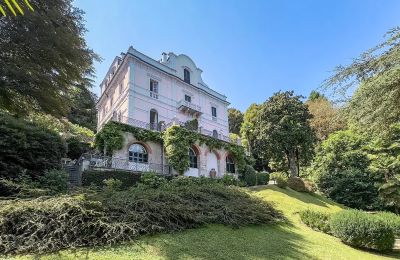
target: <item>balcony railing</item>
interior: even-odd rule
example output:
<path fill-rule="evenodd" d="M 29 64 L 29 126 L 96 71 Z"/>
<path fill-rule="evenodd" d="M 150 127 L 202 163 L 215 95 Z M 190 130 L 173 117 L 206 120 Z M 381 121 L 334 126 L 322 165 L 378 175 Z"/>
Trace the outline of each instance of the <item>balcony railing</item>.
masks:
<path fill-rule="evenodd" d="M 126 158 L 120 158 L 98 155 L 93 155 L 91 154 L 86 156 L 85 160 L 89 161 L 89 167 L 93 169 L 105 169 L 122 170 L 136 172 L 154 172 L 159 174 L 170 175 L 171 171 L 169 165 L 156 164 L 152 163 L 142 163 L 130 161 Z"/>
<path fill-rule="evenodd" d="M 149 123 L 134 119 L 122 116 L 118 117 L 113 115 L 112 120 L 118 122 L 119 122 L 140 128 L 161 132 L 165 130 L 169 127 L 175 124 L 175 125 L 179 125 L 188 129 L 191 131 L 194 131 L 206 136 L 207 136 L 227 142 L 231 142 L 230 138 L 220 133 L 214 132 L 200 127 L 196 130 L 195 130 L 188 126 L 184 122 L 177 120 L 172 121 L 172 122 L 160 124 L 161 123 Z M 237 144 L 240 145 L 240 140 L 239 138 Z"/>
<path fill-rule="evenodd" d="M 186 113 L 193 114 L 197 116 L 198 116 L 202 113 L 201 111 L 201 107 L 185 100 L 180 100 L 182 101 L 179 101 L 177 105 L 178 105 L 178 109 Z"/>

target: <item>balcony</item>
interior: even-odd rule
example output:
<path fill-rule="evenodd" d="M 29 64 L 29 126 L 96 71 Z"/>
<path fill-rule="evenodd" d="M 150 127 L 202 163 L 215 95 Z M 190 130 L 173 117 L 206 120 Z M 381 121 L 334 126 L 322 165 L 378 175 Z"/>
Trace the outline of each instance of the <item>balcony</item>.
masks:
<path fill-rule="evenodd" d="M 185 113 L 187 113 L 191 115 L 195 115 L 197 117 L 201 115 L 202 114 L 201 109 L 201 107 L 185 100 L 180 100 L 182 101 L 179 101 L 177 106 L 179 110 Z"/>

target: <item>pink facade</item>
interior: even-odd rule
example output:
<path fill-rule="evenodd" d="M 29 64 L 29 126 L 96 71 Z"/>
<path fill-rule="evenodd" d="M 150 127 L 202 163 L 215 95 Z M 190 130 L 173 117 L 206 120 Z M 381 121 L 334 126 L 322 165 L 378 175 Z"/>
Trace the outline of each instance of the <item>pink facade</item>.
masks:
<path fill-rule="evenodd" d="M 127 53 L 115 58 L 106 76 L 101 85 L 101 96 L 97 105 L 98 113 L 98 131 L 102 128 L 105 123 L 112 120 L 151 130 L 160 131 L 172 123 L 181 124 L 196 118 L 198 122 L 198 132 L 225 141 L 229 141 L 229 131 L 227 109 L 229 104 L 224 96 L 209 88 L 203 81 L 201 77 L 202 72 L 188 56 L 163 53 L 161 60 L 156 61 L 130 47 Z M 123 149 L 113 152 L 113 167 L 139 171 L 154 171 L 164 173 L 165 167 L 168 163 L 163 147 L 159 144 L 151 142 L 144 143 L 137 139 L 131 134 L 125 133 Z M 191 164 L 185 175 L 192 176 L 212 176 L 211 172 L 216 172 L 216 176 L 220 177 L 227 173 L 235 173 L 234 161 L 226 150 L 210 150 L 206 145 L 194 144 L 189 153 Z"/>
<path fill-rule="evenodd" d="M 211 135 L 216 132 L 221 139 L 229 135 L 227 108 L 229 104 L 226 100 L 226 96 L 219 94 L 208 87 L 201 78 L 201 71 L 187 55 L 163 54 L 164 60 L 156 61 L 130 47 L 127 53 L 115 59 L 106 77 L 101 86 L 101 95 L 98 105 L 98 126 L 99 130 L 113 115 L 123 118 L 127 118 L 146 123 L 156 123 L 163 122 L 167 124 L 173 121 L 185 122 L 194 118 L 198 119 L 199 127 Z M 190 80 L 184 78 L 185 70 Z"/>

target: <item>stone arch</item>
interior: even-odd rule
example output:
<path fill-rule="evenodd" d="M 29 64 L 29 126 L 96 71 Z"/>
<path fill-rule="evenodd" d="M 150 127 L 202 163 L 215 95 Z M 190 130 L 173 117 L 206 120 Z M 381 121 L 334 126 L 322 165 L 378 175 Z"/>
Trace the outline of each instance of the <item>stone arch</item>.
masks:
<path fill-rule="evenodd" d="M 128 149 L 134 144 L 139 144 L 143 146 L 146 150 L 148 154 L 152 154 L 152 150 L 150 146 L 146 143 L 141 141 L 135 141 L 131 143 L 130 143 L 128 147 Z"/>

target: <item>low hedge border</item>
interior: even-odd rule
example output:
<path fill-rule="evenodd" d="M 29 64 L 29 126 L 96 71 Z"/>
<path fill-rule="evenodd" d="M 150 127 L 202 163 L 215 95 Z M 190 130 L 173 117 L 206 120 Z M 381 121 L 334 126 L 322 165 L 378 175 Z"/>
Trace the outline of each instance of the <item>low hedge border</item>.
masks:
<path fill-rule="evenodd" d="M 94 185 L 100 187 L 105 185 L 103 181 L 109 179 L 114 179 L 118 180 L 122 182 L 121 188 L 127 188 L 136 185 L 140 179 L 141 173 L 137 173 L 133 172 L 117 170 L 113 171 L 107 170 L 108 171 L 94 170 L 89 170 L 82 173 L 82 186 L 87 186 Z"/>

